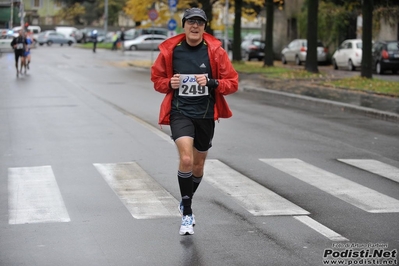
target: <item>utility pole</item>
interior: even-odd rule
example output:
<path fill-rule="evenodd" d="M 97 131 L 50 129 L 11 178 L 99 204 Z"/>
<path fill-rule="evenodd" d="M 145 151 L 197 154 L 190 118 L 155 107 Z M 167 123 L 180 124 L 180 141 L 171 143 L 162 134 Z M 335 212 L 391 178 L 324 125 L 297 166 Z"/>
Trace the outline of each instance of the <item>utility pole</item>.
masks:
<path fill-rule="evenodd" d="M 226 1 L 225 4 L 224 20 L 225 24 L 224 37 L 224 48 L 227 53 L 229 53 L 228 46 L 229 41 L 228 36 L 229 18 L 229 0 L 224 0 Z"/>
<path fill-rule="evenodd" d="M 13 27 L 13 16 L 14 4 L 13 0 L 11 0 L 11 4 L 10 17 L 9 29 L 12 29 Z"/>
<path fill-rule="evenodd" d="M 105 0 L 104 7 L 104 27 L 105 35 L 107 34 L 108 20 L 108 0 Z"/>

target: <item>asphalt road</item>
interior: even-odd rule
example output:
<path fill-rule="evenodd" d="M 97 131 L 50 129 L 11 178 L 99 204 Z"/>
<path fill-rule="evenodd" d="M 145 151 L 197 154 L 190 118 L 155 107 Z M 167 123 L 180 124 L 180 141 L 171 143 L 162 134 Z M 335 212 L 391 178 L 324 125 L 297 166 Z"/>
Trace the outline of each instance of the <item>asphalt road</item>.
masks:
<path fill-rule="evenodd" d="M 397 261 L 396 251 L 399 246 L 399 176 L 399 124 L 329 109 L 319 105 L 303 105 L 287 100 L 277 101 L 242 91 L 226 97 L 234 116 L 218 123 L 203 182 L 195 196 L 193 208 L 197 222 L 194 235 L 181 237 L 178 233 L 180 218 L 177 212 L 179 196 L 177 181 L 177 152 L 169 137 L 169 126 L 157 126 L 159 106 L 164 96 L 154 91 L 148 69 L 129 67 L 126 62 L 132 59 L 148 58 L 151 54 L 140 51 L 127 54 L 100 50 L 96 53 L 76 48 L 52 46 L 35 49 L 32 54 L 32 63 L 27 75 L 16 79 L 12 55 L 2 56 L 0 63 L 0 265 L 273 265 L 328 265 L 334 259 L 359 265 L 359 260 Z"/>

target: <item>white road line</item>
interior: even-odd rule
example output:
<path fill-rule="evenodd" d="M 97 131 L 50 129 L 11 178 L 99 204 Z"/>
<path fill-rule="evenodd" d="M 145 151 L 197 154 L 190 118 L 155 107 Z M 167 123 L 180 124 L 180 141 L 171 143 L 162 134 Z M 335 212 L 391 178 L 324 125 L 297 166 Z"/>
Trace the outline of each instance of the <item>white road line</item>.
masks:
<path fill-rule="evenodd" d="M 356 167 L 373 173 L 387 178 L 399 183 L 399 169 L 395 167 L 381 162 L 376 160 L 368 159 L 338 159 L 338 161 L 351 165 Z"/>
<path fill-rule="evenodd" d="M 342 236 L 334 231 L 323 225 L 311 218 L 307 216 L 294 216 L 294 218 L 311 228 L 317 232 L 323 235 L 328 238 L 332 241 L 349 241 L 348 239 Z"/>
<path fill-rule="evenodd" d="M 205 164 L 205 180 L 225 193 L 231 196 L 239 202 L 239 204 L 252 214 L 256 216 L 287 215 L 306 215 L 310 213 L 266 188 L 227 166 L 218 160 L 208 159 Z"/>
<path fill-rule="evenodd" d="M 127 208 L 134 218 L 139 219 L 149 219 L 167 217 L 180 216 L 177 206 L 179 202 L 150 176 L 135 162 L 126 162 L 128 163 L 105 164 L 93 164 L 96 168 Z"/>
<path fill-rule="evenodd" d="M 39 166 L 35 167 L 9 168 L 8 173 L 9 208 L 9 224 L 25 224 L 34 223 L 57 222 L 69 222 L 70 218 L 67 211 L 53 172 L 51 166 Z"/>
<path fill-rule="evenodd" d="M 307 183 L 338 198 L 347 202 L 365 211 L 373 213 L 384 213 L 399 212 L 399 201 L 391 197 L 385 195 L 356 183 L 334 174 L 321 169 L 297 159 L 285 158 L 287 159 L 259 159 L 262 161 L 280 170 L 297 178 L 302 181 Z"/>

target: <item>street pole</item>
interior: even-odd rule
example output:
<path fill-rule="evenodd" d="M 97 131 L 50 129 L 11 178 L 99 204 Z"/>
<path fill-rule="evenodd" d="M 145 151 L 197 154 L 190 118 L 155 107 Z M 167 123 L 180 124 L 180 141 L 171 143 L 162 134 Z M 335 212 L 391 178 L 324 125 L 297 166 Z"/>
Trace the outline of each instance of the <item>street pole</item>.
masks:
<path fill-rule="evenodd" d="M 25 17 L 24 6 L 22 0 L 20 2 L 20 23 L 21 29 L 24 29 L 25 31 L 24 26 L 24 15 Z"/>
<path fill-rule="evenodd" d="M 108 20 L 108 0 L 105 0 L 104 7 L 104 27 L 105 35 L 107 34 Z"/>
<path fill-rule="evenodd" d="M 10 18 L 9 29 L 12 29 L 13 27 L 13 14 L 14 4 L 13 0 L 11 0 L 11 5 Z"/>
<path fill-rule="evenodd" d="M 228 18 L 229 4 L 229 0 L 225 0 L 225 12 L 224 17 L 225 23 L 224 40 L 224 48 L 226 52 L 230 52 L 228 50 L 228 41 L 229 43 L 228 36 L 228 26 L 229 22 Z"/>

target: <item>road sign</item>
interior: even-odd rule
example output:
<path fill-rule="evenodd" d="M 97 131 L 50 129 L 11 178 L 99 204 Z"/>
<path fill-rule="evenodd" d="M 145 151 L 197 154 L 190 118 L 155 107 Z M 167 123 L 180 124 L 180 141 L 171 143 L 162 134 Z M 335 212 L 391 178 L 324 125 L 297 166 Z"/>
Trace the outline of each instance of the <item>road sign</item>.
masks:
<path fill-rule="evenodd" d="M 177 25 L 177 24 L 176 20 L 172 18 L 172 20 L 171 18 L 168 22 L 168 28 L 170 31 L 174 31 L 176 29 Z"/>
<path fill-rule="evenodd" d="M 158 13 L 156 9 L 151 9 L 148 11 L 148 15 L 151 20 L 154 21 L 158 18 Z"/>
<path fill-rule="evenodd" d="M 176 11 L 177 1 L 178 0 L 168 0 L 168 5 L 170 9 L 171 10 Z"/>

